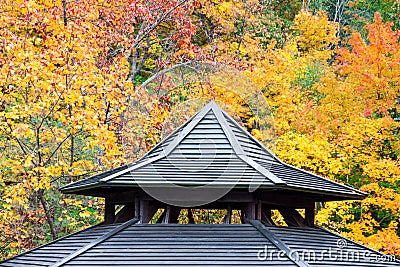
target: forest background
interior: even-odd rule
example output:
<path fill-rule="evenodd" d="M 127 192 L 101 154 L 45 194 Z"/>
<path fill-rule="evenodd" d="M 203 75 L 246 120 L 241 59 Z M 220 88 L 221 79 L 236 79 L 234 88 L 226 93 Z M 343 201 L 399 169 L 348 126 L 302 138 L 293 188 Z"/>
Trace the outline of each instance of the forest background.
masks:
<path fill-rule="evenodd" d="M 317 224 L 385 253 L 400 256 L 400 121 L 400 2 L 396 0 L 334 0 L 285 1 L 265 0 L 151 0 L 0 0 L 0 260 L 32 248 L 101 221 L 103 203 L 101 199 L 63 195 L 56 189 L 66 184 L 137 159 L 162 138 L 163 125 L 177 104 L 206 95 L 224 103 L 240 117 L 244 126 L 257 137 L 262 135 L 241 96 L 212 85 L 189 84 L 176 90 L 158 90 L 149 86 L 170 70 L 196 62 L 220 62 L 238 71 L 258 87 L 268 101 L 274 118 L 276 141 L 274 152 L 285 162 L 360 189 L 369 195 L 364 201 L 318 203 L 316 218 Z M 217 222 L 222 218 L 217 211 L 207 222 Z M 128 107 L 133 105 L 138 111 L 127 118 Z M 205 221 L 201 211 L 197 216 L 197 221 Z M 275 218 L 279 224 L 279 213 Z"/>

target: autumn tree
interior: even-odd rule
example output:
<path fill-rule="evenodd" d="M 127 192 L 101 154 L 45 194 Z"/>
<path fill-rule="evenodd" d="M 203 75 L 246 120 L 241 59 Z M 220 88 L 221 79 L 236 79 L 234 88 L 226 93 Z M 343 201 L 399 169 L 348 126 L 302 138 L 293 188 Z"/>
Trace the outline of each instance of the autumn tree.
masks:
<path fill-rule="evenodd" d="M 340 157 L 344 174 L 341 179 L 360 188 L 369 194 L 368 198 L 361 203 L 350 203 L 343 216 L 351 216 L 341 222 L 345 222 L 333 228 L 354 239 L 391 254 L 400 254 L 398 223 L 400 198 L 398 190 L 399 178 L 399 171 L 398 156 L 400 147 L 398 115 L 399 77 L 399 32 L 392 30 L 392 23 L 383 23 L 380 14 L 376 12 L 374 22 L 367 25 L 368 35 L 368 42 L 364 41 L 359 33 L 354 33 L 350 41 L 351 49 L 339 49 L 338 54 L 337 73 L 340 79 L 338 83 L 331 83 L 332 75 L 322 82 L 326 83 L 321 88 L 321 92 L 327 95 L 321 106 L 321 112 L 330 114 L 332 120 L 342 120 L 341 124 L 333 123 L 331 131 L 335 131 L 335 138 L 336 152 Z M 334 217 L 335 209 L 328 205 L 328 210 L 322 210 L 321 214 L 329 214 Z"/>
<path fill-rule="evenodd" d="M 150 2 L 132 1 L 5 1 L 1 2 L 0 81 L 1 92 L 0 159 L 2 164 L 0 184 L 1 197 L 0 214 L 2 257 L 34 246 L 50 237 L 54 239 L 60 235 L 94 223 L 99 219 L 101 206 L 96 199 L 62 197 L 56 189 L 62 185 L 102 170 L 122 164 L 125 160 L 122 149 L 118 142 L 118 133 L 124 124 L 123 114 L 129 102 L 134 98 L 145 103 L 158 101 L 141 90 L 135 90 L 137 84 L 163 69 L 190 58 L 190 38 L 193 27 L 188 16 L 193 4 L 183 1 L 154 1 Z M 143 125 L 143 115 L 137 118 L 137 125 Z"/>

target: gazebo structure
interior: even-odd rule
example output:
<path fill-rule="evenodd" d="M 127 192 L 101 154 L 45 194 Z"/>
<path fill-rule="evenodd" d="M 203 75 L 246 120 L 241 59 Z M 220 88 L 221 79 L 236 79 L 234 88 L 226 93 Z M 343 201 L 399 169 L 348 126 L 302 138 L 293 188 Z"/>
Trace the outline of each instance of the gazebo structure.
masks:
<path fill-rule="evenodd" d="M 195 115 L 136 162 L 84 179 L 61 188 L 61 192 L 105 198 L 104 222 L 14 257 L 0 263 L 0 266 L 136 266 L 142 265 L 161 266 L 185 266 L 189 265 L 216 266 L 380 266 L 400 266 L 399 261 L 314 225 L 314 208 L 316 202 L 363 199 L 365 194 L 355 189 L 294 167 L 281 161 L 212 101 Z M 222 224 L 195 224 L 191 211 L 193 207 L 203 209 L 224 209 L 227 213 Z M 271 210 L 278 210 L 288 226 L 276 226 L 271 218 Z M 189 224 L 178 224 L 178 218 L 182 210 L 187 210 Z M 241 224 L 231 224 L 231 218 L 234 209 L 241 213 Z M 150 223 L 156 212 L 163 210 L 156 223 Z M 304 209 L 304 217 L 299 213 L 298 209 Z"/>

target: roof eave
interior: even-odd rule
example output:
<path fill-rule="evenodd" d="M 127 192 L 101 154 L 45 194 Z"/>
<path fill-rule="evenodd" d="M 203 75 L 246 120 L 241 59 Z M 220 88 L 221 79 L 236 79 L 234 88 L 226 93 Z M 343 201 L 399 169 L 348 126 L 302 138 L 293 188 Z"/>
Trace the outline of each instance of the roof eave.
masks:
<path fill-rule="evenodd" d="M 258 188 L 263 189 L 285 190 L 299 192 L 310 193 L 321 196 L 322 201 L 350 200 L 363 200 L 366 196 L 365 192 L 361 194 L 356 191 L 354 194 L 350 194 L 335 192 L 320 190 L 312 190 L 304 188 L 289 186 L 264 186 L 262 185 Z M 93 189 L 97 189 L 104 188 L 102 189 L 119 188 L 132 188 L 148 187 L 157 188 L 169 188 L 164 184 L 150 184 L 145 186 L 132 183 L 133 184 L 119 184 L 99 183 L 87 185 L 74 187 L 65 187 L 58 189 L 63 193 L 70 194 L 87 195 L 83 192 Z M 233 188 L 248 188 L 250 185 L 237 185 Z M 230 188 L 232 187 L 231 183 L 226 185 L 220 185 L 217 187 L 223 187 Z M 198 186 L 197 184 L 192 186 Z"/>

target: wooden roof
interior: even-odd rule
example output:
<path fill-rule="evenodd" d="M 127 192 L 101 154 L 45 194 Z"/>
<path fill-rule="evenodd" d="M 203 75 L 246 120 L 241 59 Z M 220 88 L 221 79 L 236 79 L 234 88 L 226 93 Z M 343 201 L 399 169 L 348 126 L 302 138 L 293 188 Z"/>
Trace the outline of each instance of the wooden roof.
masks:
<path fill-rule="evenodd" d="M 400 262 L 392 258 L 325 230 L 317 228 L 264 226 L 258 221 L 253 221 L 249 224 L 191 224 L 187 225 L 179 224 L 138 224 L 136 218 L 122 224 L 98 225 L 57 240 L 51 243 L 19 255 L 0 263 L 1 267 L 32 266 L 68 266 L 72 267 L 85 266 L 189 266 L 273 266 L 277 267 L 290 266 L 359 266 L 380 267 L 399 266 Z M 258 258 L 258 252 L 267 246 L 267 256 L 262 262 Z M 344 243 L 346 247 L 338 248 L 338 240 Z M 361 255 L 358 259 L 350 255 Z M 280 250 L 287 254 L 277 254 Z M 299 260 L 294 260 L 296 256 L 300 255 Z M 294 259 L 290 259 L 287 255 L 291 255 Z"/>
<path fill-rule="evenodd" d="M 139 160 L 135 162 L 68 185 L 61 188 L 61 192 L 91 195 L 100 195 L 101 188 L 124 188 L 144 186 L 161 187 L 166 187 L 170 184 L 185 186 L 199 186 L 203 185 L 219 187 L 278 189 L 306 192 L 325 196 L 326 200 L 351 199 L 361 199 L 365 197 L 364 193 L 351 187 L 330 180 L 287 164 L 280 160 L 218 106 L 216 102 L 212 101 L 194 116 L 157 145 Z"/>

